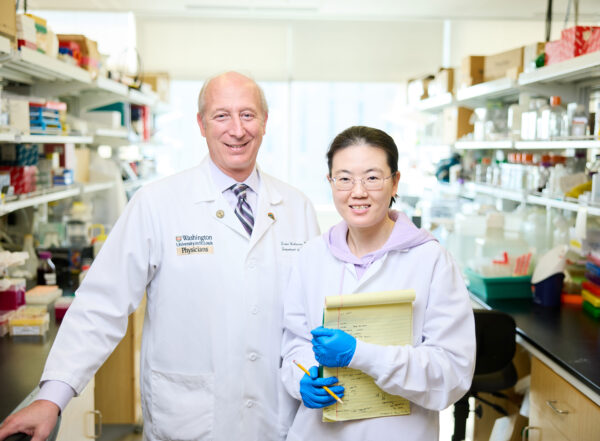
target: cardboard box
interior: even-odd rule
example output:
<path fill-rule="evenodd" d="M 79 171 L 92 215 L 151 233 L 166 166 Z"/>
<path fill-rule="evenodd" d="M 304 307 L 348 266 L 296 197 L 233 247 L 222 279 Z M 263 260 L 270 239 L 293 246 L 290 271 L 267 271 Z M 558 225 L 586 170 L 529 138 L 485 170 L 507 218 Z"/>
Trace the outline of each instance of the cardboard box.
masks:
<path fill-rule="evenodd" d="M 593 52 L 598 51 L 600 50 L 600 28 L 597 28 L 592 30 L 592 34 L 588 40 L 586 49 L 585 53 L 589 53 Z"/>
<path fill-rule="evenodd" d="M 23 194 L 35 191 L 36 187 L 36 173 L 37 169 L 36 166 L 15 166 L 9 167 L 1 166 L 0 171 L 6 171 L 10 173 L 11 184 L 14 188 L 14 194 Z"/>
<path fill-rule="evenodd" d="M 29 102 L 27 99 L 15 98 L 10 97 L 8 100 L 9 126 L 11 132 L 15 133 L 26 134 L 30 134 Z"/>
<path fill-rule="evenodd" d="M 545 48 L 545 42 L 538 42 L 536 43 L 530 44 L 523 47 L 523 72 L 529 72 L 535 70 L 536 66 L 535 62 L 538 57 L 544 52 Z"/>
<path fill-rule="evenodd" d="M 440 68 L 439 72 L 435 76 L 433 80 L 428 84 L 428 96 L 435 96 L 443 94 L 448 92 L 453 93 L 454 89 L 454 68 Z"/>
<path fill-rule="evenodd" d="M 85 183 L 89 182 L 89 178 L 90 153 L 90 149 L 86 147 L 75 148 L 75 153 L 76 165 L 75 169 L 74 180 L 77 182 Z"/>
<path fill-rule="evenodd" d="M 491 81 L 503 78 L 511 78 L 516 80 L 518 76 L 523 70 L 523 57 L 524 51 L 523 46 L 512 50 L 485 57 L 484 66 L 484 82 Z"/>
<path fill-rule="evenodd" d="M 442 136 L 442 142 L 445 144 L 452 144 L 454 143 L 467 134 L 473 132 L 473 124 L 469 123 L 473 110 L 467 108 L 454 106 L 443 109 Z"/>
<path fill-rule="evenodd" d="M 561 40 L 564 41 L 564 47 L 567 52 L 568 50 L 569 55 L 573 54 L 572 57 L 578 56 L 587 53 L 589 41 L 595 31 L 600 29 L 600 27 L 584 26 L 575 26 L 561 31 Z"/>
<path fill-rule="evenodd" d="M 0 144 L 0 165 L 11 166 L 18 166 L 37 165 L 38 161 L 38 148 L 37 144 Z"/>
<path fill-rule="evenodd" d="M 16 35 L 17 31 L 16 24 L 16 3 L 12 0 L 0 0 L 0 34 L 8 38 L 12 41 L 16 41 Z"/>
<path fill-rule="evenodd" d="M 568 56 L 568 52 L 564 46 L 564 42 L 561 40 L 556 40 L 545 43 L 545 64 L 546 66 L 558 63 L 566 60 L 573 57 L 572 56 Z"/>
<path fill-rule="evenodd" d="M 79 66 L 89 71 L 95 78 L 99 72 L 100 55 L 98 50 L 96 41 L 90 39 L 81 34 L 58 34 L 57 36 L 60 44 L 70 42 L 75 43 L 79 46 L 79 50 L 81 54 L 81 58 L 79 62 Z"/>
<path fill-rule="evenodd" d="M 170 77 L 168 73 L 164 72 L 144 72 L 141 77 L 142 82 L 150 84 L 152 90 L 156 92 L 159 96 L 160 100 L 166 103 L 170 102 L 169 101 L 170 85 Z"/>
<path fill-rule="evenodd" d="M 430 82 L 434 79 L 434 76 L 430 75 L 422 78 L 409 80 L 408 82 L 407 95 L 407 99 L 409 104 L 414 104 L 419 101 L 425 99 L 429 97 L 428 90 L 428 86 Z"/>
<path fill-rule="evenodd" d="M 468 56 L 463 58 L 461 64 L 459 88 L 469 87 L 476 84 L 483 82 L 484 66 L 484 56 Z"/>

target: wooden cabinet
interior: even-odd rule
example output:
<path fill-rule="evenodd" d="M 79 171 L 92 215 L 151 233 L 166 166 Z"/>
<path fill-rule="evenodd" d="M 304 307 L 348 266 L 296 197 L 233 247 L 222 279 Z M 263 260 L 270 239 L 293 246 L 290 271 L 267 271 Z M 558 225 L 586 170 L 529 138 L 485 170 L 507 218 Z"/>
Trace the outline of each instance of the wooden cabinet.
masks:
<path fill-rule="evenodd" d="M 92 439 L 97 438 L 95 428 L 95 419 L 98 412 L 94 410 L 94 377 L 92 379 L 79 396 L 72 399 L 62 414 L 60 426 L 57 436 L 57 441 L 68 441 Z M 101 416 L 98 422 L 101 426 Z"/>
<path fill-rule="evenodd" d="M 140 391 L 140 376 L 139 372 L 141 337 L 146 303 L 145 298 L 137 309 L 130 317 L 126 334 L 115 350 L 96 374 L 96 388 L 95 399 L 96 407 L 102 414 L 103 422 L 107 424 L 134 424 L 138 425 L 142 423 L 142 417 Z"/>
<path fill-rule="evenodd" d="M 533 356 L 532 361 L 531 377 L 529 437 L 530 441 L 553 441 L 557 440 L 580 441 L 592 441 L 598 439 L 598 421 L 600 421 L 600 407 L 582 394 L 538 359 Z"/>

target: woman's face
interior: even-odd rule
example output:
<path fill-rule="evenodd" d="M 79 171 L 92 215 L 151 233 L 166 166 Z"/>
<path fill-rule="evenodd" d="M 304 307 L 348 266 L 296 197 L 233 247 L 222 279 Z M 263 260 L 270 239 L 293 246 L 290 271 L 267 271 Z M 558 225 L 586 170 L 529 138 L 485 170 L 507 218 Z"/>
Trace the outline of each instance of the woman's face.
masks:
<path fill-rule="evenodd" d="M 332 181 L 331 184 L 334 202 L 337 210 L 350 227 L 364 229 L 377 228 L 383 225 L 387 217 L 388 209 L 391 198 L 396 194 L 399 180 L 399 173 L 392 177 L 390 168 L 387 162 L 386 154 L 384 150 L 364 144 L 360 144 L 344 148 L 335 153 L 332 160 L 332 166 L 331 177 L 339 181 L 354 182 L 350 190 L 338 190 Z M 363 182 L 383 180 L 383 187 L 378 190 L 369 190 L 361 181 L 362 177 Z"/>

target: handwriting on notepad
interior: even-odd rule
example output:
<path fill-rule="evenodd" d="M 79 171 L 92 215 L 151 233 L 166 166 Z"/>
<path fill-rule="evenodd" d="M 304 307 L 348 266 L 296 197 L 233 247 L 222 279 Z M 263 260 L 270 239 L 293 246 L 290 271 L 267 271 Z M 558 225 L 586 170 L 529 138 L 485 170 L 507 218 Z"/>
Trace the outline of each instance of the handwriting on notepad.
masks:
<path fill-rule="evenodd" d="M 394 291 L 383 293 L 370 293 L 328 297 L 328 301 L 324 313 L 324 327 L 342 329 L 364 342 L 382 345 L 403 345 L 412 343 L 412 302 L 415 296 L 414 291 Z M 333 405 L 324 409 L 323 421 L 339 421 L 397 415 L 405 415 L 410 413 L 410 404 L 405 398 L 386 393 L 379 388 L 371 377 L 360 371 L 348 368 L 324 368 L 324 376 L 336 376 L 345 388 L 344 406 Z"/>

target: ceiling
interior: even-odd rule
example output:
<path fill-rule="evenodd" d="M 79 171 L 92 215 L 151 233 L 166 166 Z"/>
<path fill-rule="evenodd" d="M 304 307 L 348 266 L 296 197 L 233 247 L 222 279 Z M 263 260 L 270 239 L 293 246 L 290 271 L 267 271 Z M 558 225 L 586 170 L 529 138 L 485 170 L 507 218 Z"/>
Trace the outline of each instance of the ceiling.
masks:
<path fill-rule="evenodd" d="M 463 20 L 544 20 L 546 14 L 547 0 L 373 0 L 366 1 L 362 0 L 169 0 L 31 0 L 26 3 L 31 10 L 62 10 L 134 12 L 137 16 L 180 16 L 250 18 L 353 20 L 440 20 L 444 19 Z M 579 0 L 579 22 L 600 23 L 600 0 Z M 564 20 L 569 0 L 553 0 L 553 20 L 560 21 Z"/>

